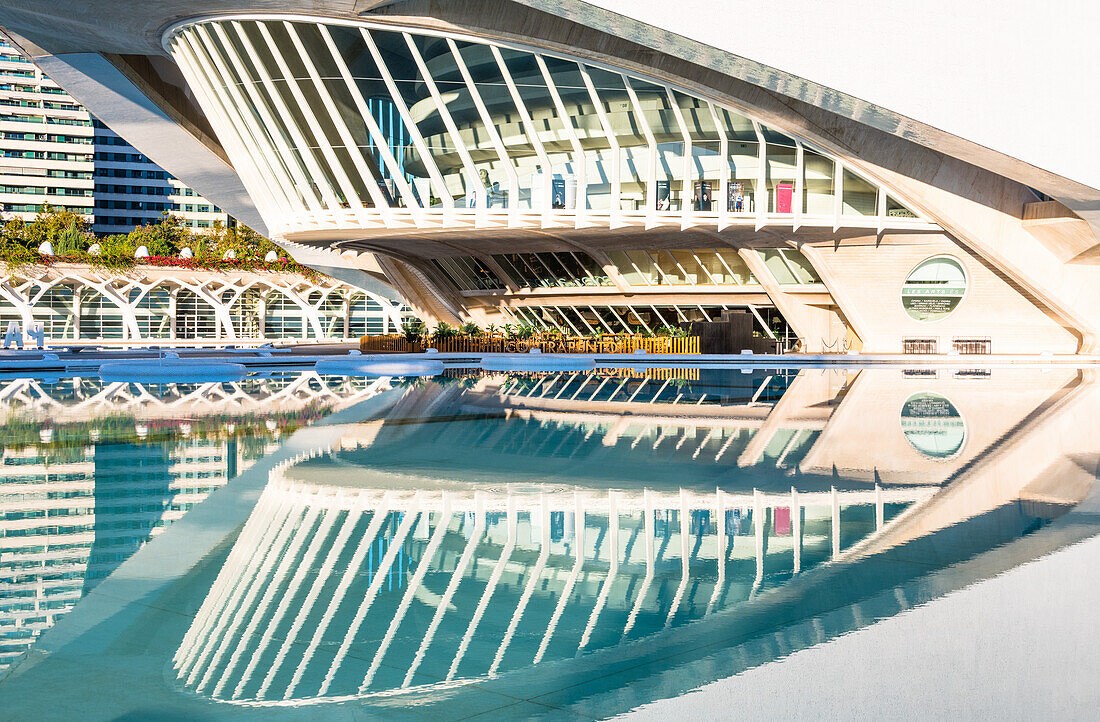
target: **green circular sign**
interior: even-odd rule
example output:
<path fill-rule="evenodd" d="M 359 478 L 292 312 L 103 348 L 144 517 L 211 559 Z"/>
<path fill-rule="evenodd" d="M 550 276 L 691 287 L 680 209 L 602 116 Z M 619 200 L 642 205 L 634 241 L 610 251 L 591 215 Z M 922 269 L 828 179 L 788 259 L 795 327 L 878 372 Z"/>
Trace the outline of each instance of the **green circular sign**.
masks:
<path fill-rule="evenodd" d="M 967 277 L 962 265 L 955 259 L 948 257 L 935 257 L 927 260 L 918 265 L 908 276 L 902 288 L 902 305 L 908 315 L 915 320 L 925 322 L 937 321 L 951 314 L 963 299 L 967 289 Z"/>

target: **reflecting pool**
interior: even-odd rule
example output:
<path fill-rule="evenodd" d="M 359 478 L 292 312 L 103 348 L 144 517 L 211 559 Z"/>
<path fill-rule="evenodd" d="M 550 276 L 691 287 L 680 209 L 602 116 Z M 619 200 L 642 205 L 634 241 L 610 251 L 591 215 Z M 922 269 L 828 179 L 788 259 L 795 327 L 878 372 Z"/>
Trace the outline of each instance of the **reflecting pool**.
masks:
<path fill-rule="evenodd" d="M 407 717 L 457 719 L 478 715 L 604 718 L 668 699 L 835 639 L 1098 535 L 1095 481 L 1100 450 L 1100 385 L 1090 369 L 602 369 L 591 372 L 496 374 L 455 367 L 432 379 L 353 379 L 299 371 L 252 375 L 240 383 L 144 386 L 81 378 L 0 380 L 4 467 L 0 475 L 0 664 L 0 707 L 22 718 Z"/>

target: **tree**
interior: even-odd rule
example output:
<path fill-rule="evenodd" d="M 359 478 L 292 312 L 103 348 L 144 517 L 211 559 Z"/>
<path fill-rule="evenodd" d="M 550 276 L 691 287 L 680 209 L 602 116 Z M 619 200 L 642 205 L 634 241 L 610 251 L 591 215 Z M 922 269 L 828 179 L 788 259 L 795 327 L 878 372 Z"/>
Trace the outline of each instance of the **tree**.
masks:
<path fill-rule="evenodd" d="M 113 234 L 101 238 L 99 242 L 101 247 L 101 255 L 108 257 L 123 257 L 132 258 L 135 251 L 136 247 L 132 245 L 128 235 L 120 234 Z"/>
<path fill-rule="evenodd" d="M 63 253 L 60 249 L 63 236 L 71 249 L 70 253 L 78 252 L 90 244 L 92 237 L 82 216 L 67 209 L 54 207 L 46 203 L 43 208 L 29 224 L 24 222 L 20 231 L 22 238 L 17 242 L 32 250 L 37 250 L 42 243 L 49 242 L 58 254 Z M 14 232 L 19 226 L 10 224 Z"/>
<path fill-rule="evenodd" d="M 157 222 L 153 224 L 144 224 L 134 229 L 128 236 L 129 245 L 135 249 L 142 245 L 146 246 L 151 256 L 177 256 L 182 249 L 191 245 L 192 233 L 181 218 L 165 211 Z"/>
<path fill-rule="evenodd" d="M 73 223 L 61 233 L 54 248 L 55 253 L 60 256 L 67 256 L 76 254 L 85 250 L 88 245 L 89 241 L 87 234 L 81 232 L 76 223 Z"/>
<path fill-rule="evenodd" d="M 241 259 L 252 258 L 262 260 L 272 249 L 282 255 L 279 247 L 252 229 L 244 225 L 236 224 L 226 227 L 219 221 L 215 221 L 211 230 L 205 237 L 205 245 L 204 252 L 222 258 L 227 251 L 233 250 L 236 257 Z"/>

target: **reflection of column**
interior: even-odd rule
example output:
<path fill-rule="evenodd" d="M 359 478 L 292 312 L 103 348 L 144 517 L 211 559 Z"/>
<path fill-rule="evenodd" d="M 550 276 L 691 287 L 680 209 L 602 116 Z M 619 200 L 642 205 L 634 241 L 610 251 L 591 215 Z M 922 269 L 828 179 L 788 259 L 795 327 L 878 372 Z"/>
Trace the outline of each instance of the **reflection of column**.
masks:
<path fill-rule="evenodd" d="M 832 550 L 832 554 L 835 558 L 840 552 L 840 514 L 839 495 L 834 485 L 831 489 L 831 512 Z"/>
<path fill-rule="evenodd" d="M 286 577 L 292 564 L 296 561 L 300 550 L 311 535 L 322 509 L 318 505 L 309 509 L 302 520 L 297 524 L 278 565 L 270 578 L 265 577 L 263 581 L 266 585 L 255 585 L 255 589 L 265 586 L 255 609 L 249 613 L 249 622 L 240 636 L 231 633 L 225 637 L 226 641 L 237 637 L 238 642 L 211 694 L 216 697 L 220 695 L 238 664 L 246 648 L 251 646 L 252 639 L 260 623 L 265 620 L 268 608 L 274 600 L 274 593 L 280 581 Z M 236 689 L 242 689 L 247 679 L 247 674 L 242 677 Z"/>
<path fill-rule="evenodd" d="M 449 681 L 453 679 L 492 596 L 498 584 L 504 569 L 510 559 L 515 545 L 517 533 L 517 514 L 515 497 L 509 494 L 507 501 L 507 538 L 506 543 L 494 568 L 460 644 L 454 660 L 451 665 L 446 679 Z M 359 691 L 364 692 L 368 682 Z"/>
<path fill-rule="evenodd" d="M 801 520 L 802 512 L 797 490 L 792 486 L 791 491 L 791 511 L 793 524 L 792 529 L 793 555 L 793 570 L 795 574 L 801 572 L 801 555 L 802 537 Z"/>
<path fill-rule="evenodd" d="M 630 613 L 621 637 L 625 639 L 634 625 L 653 579 L 654 573 L 655 532 L 654 523 L 654 512 L 653 503 L 648 489 L 643 489 L 644 507 L 644 536 L 646 567 L 646 573 L 633 606 Z"/>
<path fill-rule="evenodd" d="M 750 598 L 756 594 L 762 584 L 764 565 L 764 537 L 765 513 L 760 492 L 754 488 L 753 493 L 753 526 L 755 542 L 756 573 L 750 594 Z"/>
<path fill-rule="evenodd" d="M 269 629 L 278 629 L 298 591 L 305 579 L 307 571 L 312 568 L 323 544 L 327 539 L 337 516 L 333 513 L 326 513 L 319 527 L 313 534 L 313 538 L 302 559 L 296 566 L 294 574 L 286 590 L 281 596 L 280 602 L 268 626 Z M 260 638 L 259 645 L 253 654 L 232 696 L 238 699 L 261 658 L 274 637 L 265 633 Z M 255 615 L 258 620 L 261 615 Z"/>
<path fill-rule="evenodd" d="M 278 532 L 271 544 L 262 544 L 260 548 L 265 549 L 266 553 L 259 555 L 260 563 L 253 566 L 254 574 L 245 573 L 234 597 L 227 606 L 221 622 L 210 637 L 211 643 L 198 661 L 187 682 L 192 683 L 195 675 L 201 670 L 206 669 L 195 688 L 200 692 L 206 686 L 227 650 L 227 643 L 244 620 L 244 615 L 251 607 L 258 593 L 287 544 L 300 519 L 302 513 L 300 509 L 289 509 L 281 525 L 272 525 L 278 527 Z M 215 640 L 221 640 L 215 646 Z"/>
<path fill-rule="evenodd" d="M 533 660 L 533 664 L 538 664 L 542 659 L 566 605 L 567 604 L 584 563 L 585 525 L 585 513 L 581 495 L 575 491 L 574 496 L 575 507 L 574 526 L 575 561 L 566 583 L 562 591 L 558 602 Z"/>
<path fill-rule="evenodd" d="M 497 670 L 509 645 L 521 618 L 539 580 L 549 556 L 550 546 L 550 537 L 549 508 L 546 502 L 545 495 L 540 495 L 539 512 L 541 533 L 540 538 L 540 552 L 517 607 L 511 619 L 509 626 L 492 662 L 488 673 L 489 677 L 495 676 Z"/>
<path fill-rule="evenodd" d="M 669 627 L 681 603 L 688 582 L 690 562 L 690 509 L 687 503 L 685 490 L 681 488 L 680 493 L 679 515 L 680 520 L 681 564 L 681 579 L 665 621 L 665 628 Z"/>
<path fill-rule="evenodd" d="M 881 487 L 877 483 L 875 486 L 875 498 L 876 520 L 876 530 L 881 529 L 884 523 L 884 505 Z"/>
<path fill-rule="evenodd" d="M 708 603 L 705 614 L 709 615 L 712 611 L 720 596 L 721 592 L 725 585 L 726 557 L 726 548 L 727 542 L 726 537 L 725 508 L 723 500 L 723 493 L 719 489 L 716 493 L 717 529 L 717 578 L 714 589 Z"/>
<path fill-rule="evenodd" d="M 319 690 L 318 695 L 326 694 L 336 673 L 343 662 L 349 649 L 392 566 L 399 553 L 403 548 L 406 537 L 412 529 L 419 514 L 419 498 L 415 498 L 403 513 L 403 517 L 388 545 L 385 553 L 379 563 L 362 601 L 357 610 Z M 449 602 L 448 600 L 441 602 L 440 609 L 445 609 Z M 456 574 L 462 573 L 456 569 Z"/>
<path fill-rule="evenodd" d="M 404 594 L 392 618 L 380 645 L 376 652 L 359 691 L 363 694 L 370 685 L 414 597 L 419 590 L 423 579 L 429 570 L 432 561 L 447 532 L 452 518 L 451 505 L 448 494 L 445 490 L 442 494 L 441 509 L 436 527 Z M 509 535 L 514 535 L 514 522 L 510 521 Z M 426 511 L 422 518 L 426 524 L 430 516 Z"/>
<path fill-rule="evenodd" d="M 325 633 L 355 578 L 355 573 L 361 566 L 366 555 L 371 548 L 380 529 L 390 511 L 389 500 L 387 495 L 374 511 L 370 522 L 345 570 L 343 575 L 308 645 L 285 693 L 283 698 L 290 698 L 299 684 Z M 318 575 L 318 581 L 324 580 L 324 576 Z"/>
<path fill-rule="evenodd" d="M 256 536 L 269 531 L 271 527 L 263 523 L 269 520 L 269 513 L 280 508 L 271 494 L 263 494 L 241 532 L 232 550 L 183 639 L 173 661 L 181 673 L 185 671 L 199 650 L 198 643 L 205 640 L 205 634 L 216 615 L 215 610 L 219 609 L 233 587 L 233 582 L 239 578 L 239 570 L 246 564 L 255 559 L 255 555 L 247 552 Z"/>
<path fill-rule="evenodd" d="M 596 623 L 609 595 L 612 584 L 617 575 L 619 563 L 618 550 L 619 523 L 615 491 L 608 491 L 608 527 L 610 560 L 607 574 L 589 618 L 578 647 L 578 654 L 587 646 Z"/>
<path fill-rule="evenodd" d="M 348 513 L 327 554 L 311 585 L 304 601 L 299 605 L 298 612 L 279 650 L 256 694 L 257 698 L 262 699 L 289 651 L 296 639 L 319 596 L 324 585 L 329 579 L 333 569 L 350 538 L 353 529 L 358 525 L 363 515 L 363 511 L 352 508 Z M 367 547 L 374 543 L 374 536 L 361 546 Z M 384 510 L 377 510 L 380 515 Z"/>

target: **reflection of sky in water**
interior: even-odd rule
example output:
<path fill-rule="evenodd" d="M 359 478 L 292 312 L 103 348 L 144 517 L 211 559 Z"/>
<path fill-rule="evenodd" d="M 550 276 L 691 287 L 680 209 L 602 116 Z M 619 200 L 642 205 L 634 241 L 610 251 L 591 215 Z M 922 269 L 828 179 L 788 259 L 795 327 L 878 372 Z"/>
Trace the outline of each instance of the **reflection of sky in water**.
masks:
<path fill-rule="evenodd" d="M 216 716 L 297 710 L 316 717 L 350 704 L 380 715 L 407 710 L 453 718 L 494 695 L 532 699 L 593 717 L 612 714 L 705 684 L 851 631 L 999 571 L 991 550 L 1015 549 L 1012 565 L 1093 533 L 1072 511 L 1091 495 L 1093 472 L 1080 459 L 1098 443 L 1080 414 L 1096 412 L 1093 379 L 1073 369 L 907 374 L 901 371 L 658 370 L 502 376 L 453 371 L 435 381 L 379 382 L 325 378 L 279 379 L 247 414 L 231 415 L 233 392 L 210 390 L 217 402 L 190 420 L 191 429 L 212 429 L 212 443 L 227 444 L 226 420 L 239 431 L 254 420 L 270 445 L 258 455 L 281 455 L 267 421 L 296 413 L 303 424 L 339 409 L 268 476 L 246 474 L 188 514 L 175 538 L 181 548 L 208 534 L 180 567 L 158 542 L 118 571 L 146 589 L 141 604 L 118 602 L 118 643 L 149 634 L 142 616 L 157 608 L 157 633 L 135 658 L 112 651 L 85 635 L 70 640 L 116 673 L 145 680 L 130 701 L 154 710 L 165 704 Z M 134 419 L 163 445 L 180 444 L 178 426 L 160 406 L 126 401 L 131 418 L 112 427 L 126 450 L 144 448 L 129 430 Z M 72 401 L 21 413 L 53 420 L 54 439 L 71 438 L 89 421 Z M 46 661 L 0 686 L 3 698 L 49 684 L 63 668 Z M 93 467 L 88 485 L 96 497 L 95 526 L 112 520 L 111 476 Z M 970 576 L 937 581 L 941 569 L 971 569 Z M 146 533 L 100 575 L 105 576 L 150 535 Z"/>

